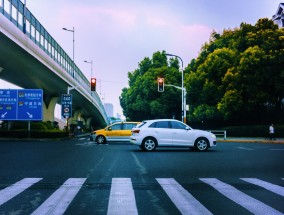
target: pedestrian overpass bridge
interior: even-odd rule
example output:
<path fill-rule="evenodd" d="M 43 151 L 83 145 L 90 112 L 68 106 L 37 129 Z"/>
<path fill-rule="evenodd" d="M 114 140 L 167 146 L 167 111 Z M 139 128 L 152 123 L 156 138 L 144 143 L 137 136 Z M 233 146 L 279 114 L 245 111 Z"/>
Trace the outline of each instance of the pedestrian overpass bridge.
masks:
<path fill-rule="evenodd" d="M 0 79 L 4 80 L 26 89 L 43 89 L 43 121 L 54 121 L 54 113 L 56 104 L 60 104 L 61 94 L 67 94 L 68 87 L 74 88 L 70 92 L 73 96 L 73 114 L 69 121 L 70 124 L 77 124 L 78 121 L 82 121 L 87 126 L 92 126 L 93 128 L 102 127 L 108 124 L 107 116 L 103 105 L 97 93 L 90 91 L 90 83 L 73 61 L 40 23 L 25 6 L 20 0 L 0 0 Z"/>

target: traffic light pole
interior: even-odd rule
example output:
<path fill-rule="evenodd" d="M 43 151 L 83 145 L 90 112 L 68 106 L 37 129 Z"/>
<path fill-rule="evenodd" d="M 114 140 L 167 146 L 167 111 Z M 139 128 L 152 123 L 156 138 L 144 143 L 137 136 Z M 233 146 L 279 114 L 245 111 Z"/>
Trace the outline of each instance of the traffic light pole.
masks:
<path fill-rule="evenodd" d="M 178 56 L 173 54 L 165 53 L 166 56 L 176 57 L 177 58 L 181 61 L 181 65 L 182 79 L 182 85 L 181 89 L 180 87 L 173 86 L 175 87 L 182 90 L 182 120 L 185 124 L 186 122 L 186 100 L 185 95 L 186 97 L 186 92 L 184 86 L 184 77 L 183 62 L 182 58 Z"/>
<path fill-rule="evenodd" d="M 183 113 L 182 114 L 183 118 L 183 122 L 186 123 L 186 93 L 187 95 L 186 89 L 185 87 L 181 87 L 173 85 L 165 84 L 163 85 L 166 86 L 167 86 L 176 88 L 180 90 L 182 90 L 182 109 Z"/>

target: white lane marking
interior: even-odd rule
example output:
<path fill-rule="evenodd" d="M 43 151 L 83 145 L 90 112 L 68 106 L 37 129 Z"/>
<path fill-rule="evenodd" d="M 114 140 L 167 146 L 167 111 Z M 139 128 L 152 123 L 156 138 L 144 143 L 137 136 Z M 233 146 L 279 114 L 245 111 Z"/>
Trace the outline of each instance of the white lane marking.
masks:
<path fill-rule="evenodd" d="M 131 179 L 129 178 L 113 178 L 111 188 L 109 201 L 108 206 L 108 210 L 107 214 L 110 215 L 133 215 L 138 214 L 134 192 L 132 185 Z"/>
<path fill-rule="evenodd" d="M 39 181 L 43 179 L 41 178 L 25 178 L 8 187 L 0 191 L 0 205 L 4 204 L 6 202 L 14 197 L 28 188 Z"/>
<path fill-rule="evenodd" d="M 240 178 L 243 180 L 252 184 L 257 185 L 266 189 L 279 195 L 284 196 L 284 187 L 267 182 L 256 178 Z"/>
<path fill-rule="evenodd" d="M 80 146 L 96 146 L 97 144 L 93 142 L 89 141 L 87 142 L 76 143 L 75 145 Z"/>
<path fill-rule="evenodd" d="M 200 180 L 208 184 L 225 196 L 240 205 L 248 210 L 254 214 L 262 215 L 273 214 L 282 214 L 282 213 L 263 203 L 257 200 L 238 190 L 234 187 L 219 180 L 215 178 L 200 178 Z"/>
<path fill-rule="evenodd" d="M 248 151 L 254 150 L 254 149 L 243 147 L 236 147 L 239 149 L 246 150 L 250 150 Z"/>
<path fill-rule="evenodd" d="M 31 214 L 33 215 L 54 214 L 59 215 L 64 214 L 67 208 L 74 198 L 79 191 L 86 179 L 87 178 L 70 178 L 58 189 L 41 205 Z"/>
<path fill-rule="evenodd" d="M 170 198 L 182 214 L 201 215 L 209 215 L 213 214 L 206 208 L 196 199 L 186 190 L 172 178 L 156 178 L 156 179 Z"/>

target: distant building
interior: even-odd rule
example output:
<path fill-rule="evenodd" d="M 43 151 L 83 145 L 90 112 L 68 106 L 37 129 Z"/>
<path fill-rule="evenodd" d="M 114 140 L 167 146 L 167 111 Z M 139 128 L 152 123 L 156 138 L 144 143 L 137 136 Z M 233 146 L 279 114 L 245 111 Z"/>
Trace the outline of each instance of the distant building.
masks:
<path fill-rule="evenodd" d="M 109 117 L 113 117 L 114 115 L 113 104 L 109 103 L 104 103 L 104 107 L 107 115 Z"/>
<path fill-rule="evenodd" d="M 117 113 L 117 114 L 116 118 L 121 119 L 122 115 L 121 117 L 121 114 Z"/>
<path fill-rule="evenodd" d="M 272 19 L 274 22 L 276 24 L 280 27 L 278 28 L 283 28 L 284 26 L 284 3 L 280 3 L 275 15 L 273 15 Z"/>

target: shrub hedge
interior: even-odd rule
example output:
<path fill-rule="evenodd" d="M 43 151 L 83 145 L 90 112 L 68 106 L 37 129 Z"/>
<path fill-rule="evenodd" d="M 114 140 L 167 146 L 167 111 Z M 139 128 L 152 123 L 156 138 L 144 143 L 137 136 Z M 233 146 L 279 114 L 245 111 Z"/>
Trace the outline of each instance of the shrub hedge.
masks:
<path fill-rule="evenodd" d="M 258 125 L 254 126 L 236 126 L 224 127 L 223 129 L 227 131 L 227 136 L 232 137 L 268 137 L 269 133 L 269 125 Z M 279 138 L 281 137 L 282 139 L 284 136 L 284 125 L 274 125 L 275 131 L 275 136 Z"/>
<path fill-rule="evenodd" d="M 64 131 L 58 131 L 54 130 L 48 131 L 32 131 L 31 130 L 30 135 L 27 130 L 12 130 L 8 131 L 0 130 L 0 137 L 5 137 L 12 138 L 10 137 L 17 138 L 29 138 L 27 137 L 34 138 L 61 138 L 68 137 L 69 135 L 69 133 Z"/>
<path fill-rule="evenodd" d="M 53 122 L 31 122 L 30 127 L 31 130 L 29 134 L 28 129 L 28 122 L 24 121 L 14 121 L 16 122 L 12 122 L 10 126 L 11 126 L 9 130 L 8 131 L 7 123 L 4 127 L 2 123 L 2 127 L 0 130 L 0 137 L 6 137 L 21 138 L 25 138 L 29 137 L 34 138 L 57 138 L 68 137 L 69 133 L 65 131 L 59 130 L 58 127 L 54 127 L 55 123 Z"/>

